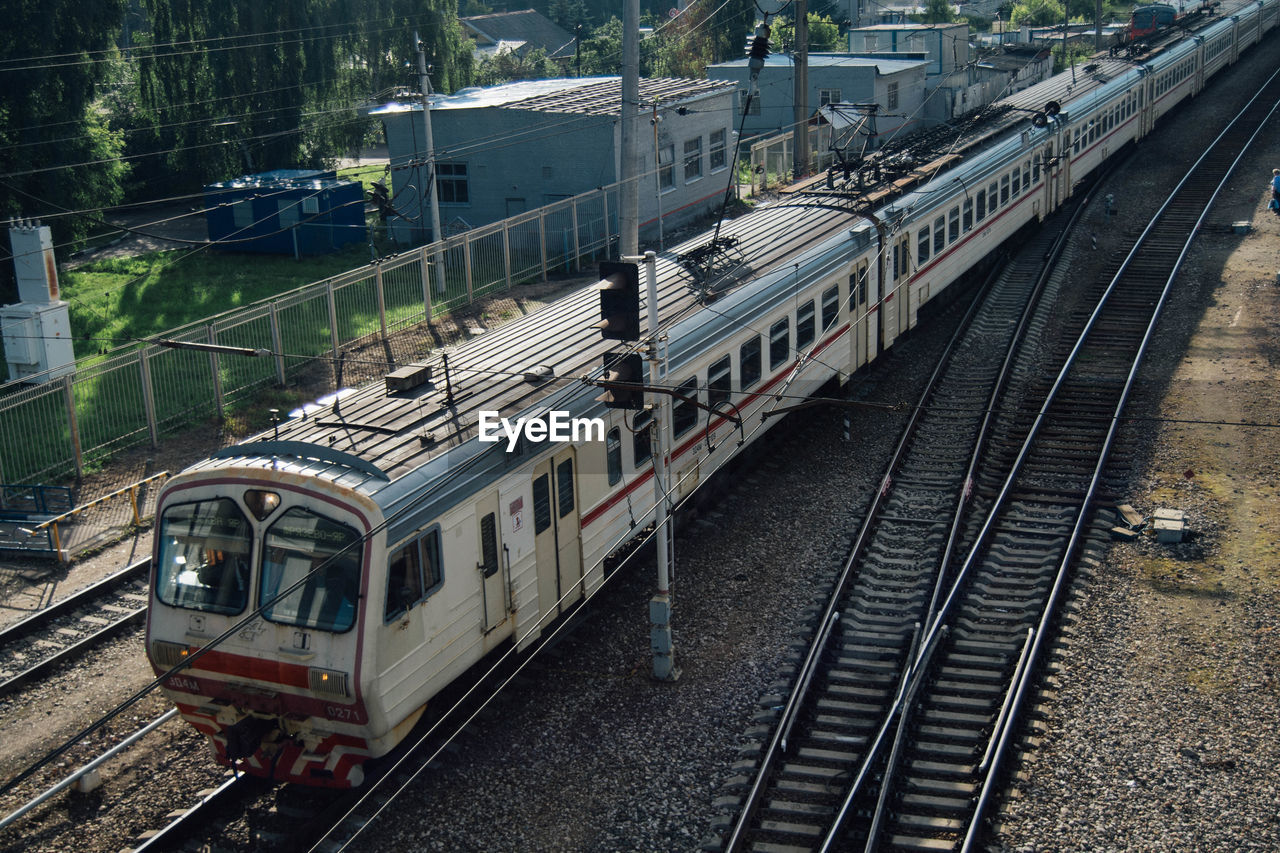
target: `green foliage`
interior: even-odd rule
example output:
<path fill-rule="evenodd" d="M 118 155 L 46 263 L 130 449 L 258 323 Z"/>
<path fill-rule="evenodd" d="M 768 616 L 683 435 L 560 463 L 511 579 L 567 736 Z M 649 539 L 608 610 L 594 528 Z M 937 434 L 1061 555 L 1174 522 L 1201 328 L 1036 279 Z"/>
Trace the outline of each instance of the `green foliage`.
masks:
<path fill-rule="evenodd" d="M 125 10 L 125 0 L 11 0 L 5 4 L 4 24 L 0 29 L 0 55 L 10 60 L 0 72 L 0 176 L 0 218 L 41 215 L 54 229 L 56 242 L 81 239 L 91 229 L 91 221 L 81 217 L 55 217 L 57 212 L 112 205 L 121 201 L 127 168 L 118 161 L 123 137 L 100 111 L 102 92 L 119 61 L 114 45 Z"/>
<path fill-rule="evenodd" d="M 490 86 L 519 80 L 543 79 L 563 76 L 563 70 L 559 64 L 547 58 L 544 49 L 534 49 L 522 55 L 509 51 L 480 59 L 475 70 L 475 84 L 481 86 Z"/>
<path fill-rule="evenodd" d="M 424 41 L 434 89 L 448 92 L 472 82 L 471 51 L 456 21 L 456 0 L 365 0 L 355 8 L 343 0 L 263 0 L 250 4 L 194 0 L 147 0 L 151 32 L 138 34 L 134 40 L 154 48 L 139 51 L 137 121 L 129 148 L 149 182 L 139 190 L 149 194 L 176 188 L 188 190 L 247 171 L 328 165 L 337 154 L 360 147 L 369 124 L 357 114 L 355 103 L 407 86 L 416 88 L 414 30 Z"/>
<path fill-rule="evenodd" d="M 270 297 L 368 263 L 368 247 L 354 244 L 342 252 L 296 260 L 285 256 L 206 253 L 184 258 L 185 250 L 152 253 L 130 258 L 106 259 L 61 273 L 63 295 L 71 304 L 71 322 L 77 337 L 75 348 L 78 359 Z"/>
<path fill-rule="evenodd" d="M 1056 0 L 1020 0 L 1013 8 L 1010 18 L 1011 23 L 1016 27 L 1025 25 L 1030 26 L 1049 26 L 1062 23 L 1065 15 L 1065 10 L 1062 4 Z"/>
<path fill-rule="evenodd" d="M 926 23 L 950 23 L 956 20 L 955 16 L 950 3 L 946 0 L 927 0 L 923 21 Z"/>
<path fill-rule="evenodd" d="M 807 16 L 808 24 L 808 49 L 812 52 L 832 52 L 841 50 L 843 46 L 839 31 L 839 25 L 830 18 L 810 12 Z M 782 50 L 789 52 L 793 50 L 796 43 L 794 19 L 783 20 L 773 29 L 771 40 L 782 46 Z"/>

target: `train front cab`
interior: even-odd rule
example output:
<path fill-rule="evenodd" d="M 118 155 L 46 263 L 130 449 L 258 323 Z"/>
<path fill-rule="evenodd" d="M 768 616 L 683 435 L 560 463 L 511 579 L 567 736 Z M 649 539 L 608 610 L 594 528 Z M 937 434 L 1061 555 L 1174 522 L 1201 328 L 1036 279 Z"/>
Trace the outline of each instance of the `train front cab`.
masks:
<path fill-rule="evenodd" d="M 339 498 L 330 485 L 274 472 L 277 480 L 265 486 L 259 476 L 176 477 L 161 497 L 156 532 L 146 651 L 158 676 L 243 622 L 240 628 L 165 681 L 162 687 L 189 723 L 208 736 L 219 762 L 262 777 L 336 787 L 361 784 L 363 760 L 388 749 L 391 743 L 370 715 L 361 686 L 362 629 L 369 592 L 370 536 L 377 508 L 349 493 Z M 262 608 L 261 614 L 246 621 L 248 614 L 309 574 L 301 588 Z"/>

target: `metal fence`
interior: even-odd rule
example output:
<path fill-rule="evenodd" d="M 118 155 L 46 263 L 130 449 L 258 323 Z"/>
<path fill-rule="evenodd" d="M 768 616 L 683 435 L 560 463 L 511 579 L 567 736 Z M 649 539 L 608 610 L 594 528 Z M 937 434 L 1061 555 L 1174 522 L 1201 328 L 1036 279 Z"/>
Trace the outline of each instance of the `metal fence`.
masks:
<path fill-rule="evenodd" d="M 774 185 L 791 183 L 794 161 L 792 153 L 794 145 L 794 134 L 789 131 L 762 139 L 752 144 L 750 148 L 750 195 Z M 825 124 L 810 127 L 808 137 L 810 148 L 809 165 L 812 173 L 827 169 L 834 160 L 834 152 L 830 150 L 830 126 Z"/>
<path fill-rule="evenodd" d="M 83 474 L 86 465 L 129 447 L 147 443 L 157 446 L 162 435 L 211 416 L 222 417 L 227 407 L 265 386 L 279 385 L 317 359 L 339 358 L 343 347 L 362 344 L 526 282 L 546 280 L 553 272 L 575 272 L 607 254 L 617 232 L 617 188 L 614 184 L 451 237 L 237 310 L 167 332 L 161 338 L 183 342 L 270 350 L 270 356 L 257 358 L 147 345 L 78 361 L 75 373 L 41 385 L 15 388 L 0 398 L 0 482 L 54 481 Z"/>

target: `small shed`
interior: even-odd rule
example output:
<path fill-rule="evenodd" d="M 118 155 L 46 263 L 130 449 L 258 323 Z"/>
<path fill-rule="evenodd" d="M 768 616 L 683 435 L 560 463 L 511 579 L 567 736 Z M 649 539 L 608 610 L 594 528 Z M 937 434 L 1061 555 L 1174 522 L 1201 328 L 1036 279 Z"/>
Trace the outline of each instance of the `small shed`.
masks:
<path fill-rule="evenodd" d="M 335 251 L 350 243 L 367 241 L 364 211 L 364 195 L 360 183 L 337 179 L 336 172 L 317 170 L 273 170 L 204 186 L 205 212 L 209 238 L 219 250 L 275 254 L 312 255 Z"/>

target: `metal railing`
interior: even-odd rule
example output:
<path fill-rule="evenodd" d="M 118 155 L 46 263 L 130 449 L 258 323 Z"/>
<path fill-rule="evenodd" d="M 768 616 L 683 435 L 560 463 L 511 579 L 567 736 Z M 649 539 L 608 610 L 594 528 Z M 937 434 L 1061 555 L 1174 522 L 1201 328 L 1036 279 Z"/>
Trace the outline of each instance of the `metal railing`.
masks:
<path fill-rule="evenodd" d="M 270 350 L 271 357 L 257 358 L 147 345 L 118 348 L 103 355 L 77 361 L 76 372 L 41 385 L 15 386 L 0 398 L 0 481 L 19 483 L 82 476 L 87 465 L 133 445 L 158 446 L 161 436 L 208 417 L 224 417 L 227 407 L 266 386 L 279 386 L 318 359 L 340 358 L 343 348 L 366 343 L 529 281 L 544 281 L 554 272 L 574 273 L 607 253 L 617 233 L 617 183 L 393 256 L 251 305 L 172 330 L 159 337 L 182 342 Z"/>
<path fill-rule="evenodd" d="M 153 518 L 159 489 L 150 487 L 171 476 L 164 470 L 30 527 L 31 537 L 46 537 L 50 550 L 57 559 L 64 562 L 79 553 L 112 540 L 117 536 L 140 526 L 149 519 Z"/>
<path fill-rule="evenodd" d="M 788 131 L 753 142 L 749 148 L 750 160 L 750 195 L 773 186 L 791 183 L 793 168 L 793 133 Z M 810 173 L 816 173 L 829 167 L 834 161 L 834 152 L 830 150 L 830 126 L 823 124 L 810 127 L 808 138 L 810 145 Z"/>

